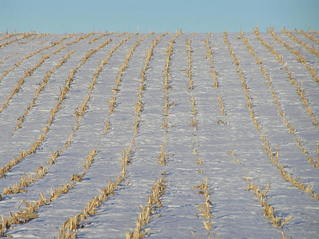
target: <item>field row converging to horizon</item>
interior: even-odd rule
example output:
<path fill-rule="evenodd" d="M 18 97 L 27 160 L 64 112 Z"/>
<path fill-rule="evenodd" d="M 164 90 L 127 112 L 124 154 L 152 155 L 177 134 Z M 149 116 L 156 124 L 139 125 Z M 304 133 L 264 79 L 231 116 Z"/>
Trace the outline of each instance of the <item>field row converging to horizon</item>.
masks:
<path fill-rule="evenodd" d="M 38 33 L 0 33 L 0 238 L 120 238 L 129 239 L 152 238 L 197 238 L 222 239 L 243 238 L 316 238 L 319 230 L 319 32 L 306 31 L 274 31 L 260 32 L 257 27 L 253 32 L 225 33 L 113 33 L 42 34 Z"/>

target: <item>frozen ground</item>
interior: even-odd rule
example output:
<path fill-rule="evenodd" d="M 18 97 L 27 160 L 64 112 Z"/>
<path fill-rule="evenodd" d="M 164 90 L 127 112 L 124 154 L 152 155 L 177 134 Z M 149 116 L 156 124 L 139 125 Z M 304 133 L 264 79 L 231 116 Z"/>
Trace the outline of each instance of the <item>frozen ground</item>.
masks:
<path fill-rule="evenodd" d="M 47 195 L 56 188 L 70 181 L 72 175 L 81 172 L 83 163 L 90 150 L 97 149 L 94 161 L 83 179 L 67 192 L 37 209 L 36 218 L 24 223 L 11 225 L 2 236 L 17 238 L 57 238 L 59 230 L 67 219 L 79 213 L 94 196 L 98 195 L 107 182 L 121 174 L 121 153 L 135 139 L 131 161 L 127 168 L 127 176 L 115 192 L 98 207 L 95 214 L 82 221 L 76 231 L 78 238 L 125 238 L 125 233 L 134 230 L 140 206 L 146 205 L 153 183 L 162 176 L 166 181 L 166 188 L 161 198 L 162 206 L 152 212 L 151 219 L 143 228 L 147 230 L 147 238 L 169 239 L 204 238 L 238 239 L 251 238 L 261 239 L 282 238 L 284 234 L 288 238 L 319 238 L 319 200 L 284 179 L 279 169 L 271 162 L 259 137 L 266 134 L 274 154 L 279 151 L 278 160 L 290 175 L 306 185 L 311 185 L 314 195 L 319 194 L 319 169 L 314 165 L 319 163 L 319 125 L 313 122 L 319 119 L 318 43 L 319 33 L 308 32 L 308 37 L 300 32 L 292 33 L 306 45 L 308 49 L 300 45 L 286 34 L 279 32 L 278 36 L 303 56 L 309 67 L 315 71 L 314 75 L 286 48 L 267 33 L 261 33 L 262 38 L 283 57 L 284 65 L 279 64 L 273 53 L 259 41 L 254 33 L 246 33 L 245 36 L 263 63 L 258 65 L 238 33 L 228 33 L 228 39 L 240 63 L 239 67 L 233 62 L 223 34 L 182 34 L 177 37 L 169 64 L 168 115 L 163 114 L 164 96 L 163 81 L 169 43 L 175 34 L 163 35 L 155 48 L 147 69 L 142 99 L 145 108 L 141 111 L 138 132 L 134 137 L 135 107 L 141 74 L 147 51 L 159 34 L 134 34 L 116 49 L 116 45 L 130 34 L 92 34 L 73 44 L 67 44 L 85 34 L 75 34 L 56 45 L 51 44 L 68 35 L 37 35 L 14 41 L 19 35 L 9 37 L 0 33 L 0 44 L 11 41 L 0 49 L 0 105 L 4 105 L 10 93 L 24 73 L 35 66 L 35 70 L 28 76 L 24 77 L 25 81 L 0 113 L 0 167 L 2 168 L 22 152 L 27 151 L 41 133 L 72 69 L 75 69 L 85 54 L 109 39 L 113 40 L 93 54 L 80 66 L 45 138 L 36 151 L 25 157 L 0 178 L 0 215 L 10 219 L 10 212 L 19 212 L 25 207 L 23 202 L 38 200 L 40 193 Z M 273 226 L 270 219 L 265 216 L 263 208 L 253 192 L 245 189 L 250 182 L 262 188 L 270 185 L 265 201 L 274 208 L 275 217 L 293 217 L 282 227 Z M 51 76 L 47 84 L 38 97 L 34 106 L 26 116 L 21 128 L 15 130 L 17 120 L 27 108 L 46 73 L 54 67 L 71 50 L 75 51 Z M 99 75 L 78 128 L 74 128 L 76 124 L 75 110 L 88 95 L 88 87 L 101 61 L 113 48 L 115 50 Z M 23 188 L 25 192 L 4 194 L 4 189 L 17 183 L 22 175 L 31 175 L 40 165 L 48 167 L 48 173 Z M 212 227 L 208 230 L 203 225 L 205 219 L 197 207 L 204 203 L 204 197 L 196 187 L 207 179 L 208 184 Z M 278 111 L 278 105 L 273 99 L 273 94 L 260 69 L 261 64 L 269 74 L 285 117 L 297 132 L 290 134 Z M 244 74 L 256 117 L 263 129 L 257 131 L 249 112 L 237 66 Z M 294 85 L 289 81 L 286 66 L 302 89 L 313 113 L 311 118 Z M 159 164 L 160 149 L 166 139 L 167 165 Z M 114 90 L 116 78 L 124 61 L 128 59 L 118 90 Z M 63 150 L 54 165 L 46 165 L 51 153 L 57 150 Z M 117 103 L 113 113 L 109 113 L 109 101 L 115 93 Z M 190 68 L 192 72 L 193 89 L 188 88 L 189 76 L 187 72 Z M 26 55 L 39 51 L 15 67 L 11 68 Z M 109 132 L 102 134 L 106 119 L 110 122 Z M 69 146 L 65 147 L 68 134 L 74 133 Z M 43 63 L 36 65 L 46 53 L 50 55 Z M 216 72 L 217 88 L 212 77 L 211 71 Z M 168 119 L 168 128 L 162 128 L 164 118 Z M 54 53 L 60 46 L 67 46 L 61 51 Z M 191 52 L 185 42 L 190 39 Z M 212 59 L 208 55 L 208 44 L 212 53 Z M 144 37 L 139 44 L 134 48 L 135 42 Z M 301 140 L 303 147 L 298 146 L 297 138 Z M 197 127 L 191 123 L 195 116 Z M 194 117 L 193 106 L 198 112 Z M 197 101 L 192 107 L 192 99 Z M 131 49 L 132 55 L 126 58 Z"/>

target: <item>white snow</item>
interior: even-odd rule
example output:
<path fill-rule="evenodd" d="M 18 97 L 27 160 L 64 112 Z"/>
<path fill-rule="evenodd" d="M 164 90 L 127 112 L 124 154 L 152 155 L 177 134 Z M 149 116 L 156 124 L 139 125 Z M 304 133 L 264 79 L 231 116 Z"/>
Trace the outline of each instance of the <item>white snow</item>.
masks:
<path fill-rule="evenodd" d="M 134 229 L 140 206 L 145 204 L 154 181 L 160 177 L 164 169 L 168 186 L 162 199 L 163 206 L 156 211 L 146 228 L 150 229 L 148 237 L 162 239 L 209 238 L 197 207 L 204 199 L 194 187 L 207 177 L 212 205 L 212 237 L 225 239 L 264 238 L 280 238 L 282 229 L 290 238 L 317 238 L 319 231 L 319 201 L 283 180 L 276 166 L 272 165 L 263 149 L 257 132 L 250 118 L 239 78 L 221 34 L 184 34 L 176 39 L 170 70 L 169 102 L 174 103 L 169 110 L 169 122 L 167 151 L 169 155 L 167 166 L 160 166 L 157 160 L 165 131 L 161 128 L 163 99 L 162 81 L 167 45 L 174 34 L 168 34 L 162 38 L 155 50 L 146 75 L 146 86 L 143 99 L 144 107 L 140 129 L 136 139 L 136 149 L 128 169 L 128 177 L 116 192 L 97 209 L 97 213 L 83 222 L 77 232 L 79 238 L 125 238 L 125 233 Z M 160 34 L 154 34 L 144 40 L 136 49 L 125 73 L 118 94 L 116 111 L 108 116 L 108 104 L 118 69 L 128 51 L 141 35 L 135 35 L 115 52 L 99 77 L 84 117 L 70 147 L 61 155 L 45 177 L 27 187 L 27 192 L 4 196 L 0 203 L 0 215 L 6 217 L 17 210 L 21 201 L 37 200 L 40 192 L 49 193 L 50 189 L 66 183 L 73 174 L 80 171 L 84 160 L 89 151 L 96 147 L 98 152 L 94 162 L 83 181 L 77 183 L 74 188 L 51 203 L 40 208 L 36 219 L 24 224 L 13 225 L 6 233 L 14 238 L 57 238 L 59 229 L 66 219 L 80 212 L 91 198 L 97 195 L 106 182 L 120 174 L 120 159 L 122 150 L 129 144 L 133 133 L 134 111 L 140 72 L 144 63 L 145 54 L 151 43 Z M 0 113 L 0 168 L 28 147 L 37 137 L 44 126 L 71 69 L 75 67 L 87 50 L 94 48 L 110 37 L 112 42 L 92 56 L 77 72 L 69 93 L 56 117 L 44 142 L 38 150 L 11 169 L 4 178 L 0 178 L 0 191 L 17 182 L 22 175 L 34 171 L 37 167 L 46 163 L 50 154 L 62 147 L 74 124 L 74 110 L 86 94 L 92 76 L 100 61 L 119 40 L 127 37 L 112 34 L 89 44 L 89 40 L 100 35 L 96 34 L 71 46 L 59 53 L 52 56 L 29 77 L 27 77 L 21 91 L 13 97 L 7 109 Z M 237 33 L 229 33 L 229 39 L 244 71 L 254 105 L 254 109 L 272 146 L 280 149 L 280 161 L 292 175 L 305 183 L 313 185 L 313 190 L 319 194 L 319 169 L 312 167 L 279 117 L 262 74 Z M 287 75 L 269 51 L 260 44 L 253 33 L 245 34 L 268 70 L 288 120 L 294 125 L 304 145 L 314 159 L 319 160 L 319 128 L 313 125 L 293 86 L 287 81 Z M 305 91 L 315 116 L 319 119 L 319 86 L 296 58 L 266 33 L 261 33 L 265 40 L 273 45 L 283 57 Z M 59 35 L 49 34 L 20 45 L 19 41 L 0 49 L 0 74 L 10 67 L 21 57 L 63 37 Z M 267 202 L 274 207 L 278 216 L 293 216 L 292 220 L 281 229 L 274 227 L 263 214 L 263 209 L 253 193 L 245 189 L 248 183 L 243 177 L 249 177 L 260 187 L 270 184 Z M 40 95 L 35 107 L 29 112 L 21 129 L 12 134 L 18 117 L 30 102 L 45 73 L 71 49 L 76 51 L 67 62 L 52 75 L 46 88 Z M 41 56 L 57 49 L 59 45 L 32 57 L 7 75 L 0 83 L 0 105 L 24 72 L 38 62 Z M 187 69 L 186 39 L 192 39 L 193 76 L 194 88 L 191 92 L 187 87 Z M 210 39 L 215 68 L 218 74 L 219 88 L 213 88 L 213 82 L 210 76 L 210 66 L 206 56 L 205 39 Z M 318 70 L 318 57 L 310 53 L 282 33 L 277 33 L 289 44 L 300 51 L 309 63 Z M 193 135 L 190 94 L 196 98 L 198 111 L 198 126 L 197 135 Z M 204 163 L 200 165 L 196 164 L 196 158 L 192 153 L 194 142 L 198 144 L 198 150 Z M 303 41 L 317 50 L 319 45 L 299 33 L 294 33 Z M 226 116 L 220 115 L 217 96 L 222 96 L 225 106 Z M 109 134 L 102 135 L 105 119 L 110 119 L 111 127 Z M 73 40 L 80 35 L 76 34 L 61 45 Z M 231 151 L 236 155 L 238 162 L 229 155 Z M 217 120 L 222 120 L 227 124 L 220 124 Z M 202 169 L 204 174 L 198 173 L 198 169 Z"/>

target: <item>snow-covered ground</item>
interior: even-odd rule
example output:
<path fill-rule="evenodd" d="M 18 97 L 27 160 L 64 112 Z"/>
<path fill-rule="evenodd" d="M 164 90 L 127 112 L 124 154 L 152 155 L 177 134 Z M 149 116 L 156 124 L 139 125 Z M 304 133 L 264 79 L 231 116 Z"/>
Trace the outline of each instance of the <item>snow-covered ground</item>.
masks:
<path fill-rule="evenodd" d="M 162 204 L 151 211 L 149 222 L 142 226 L 147 238 L 216 238 L 231 239 L 257 238 L 317 238 L 319 234 L 319 91 L 318 69 L 319 33 L 292 33 L 309 48 L 299 44 L 286 34 L 281 32 L 276 34 L 306 60 L 302 64 L 295 55 L 268 33 L 261 33 L 261 37 L 281 56 L 284 64 L 280 64 L 273 51 L 263 45 L 254 33 L 246 33 L 244 38 L 239 33 L 217 34 L 131 34 L 127 33 L 58 35 L 52 34 L 30 36 L 16 41 L 21 35 L 6 36 L 0 33 L 0 44 L 11 41 L 0 49 L 0 152 L 0 166 L 4 173 L 0 178 L 0 236 L 18 238 L 57 238 L 60 230 L 67 219 L 80 213 L 108 182 L 121 175 L 121 159 L 123 150 L 133 145 L 131 157 L 125 178 L 110 196 L 106 198 L 93 214 L 80 221 L 75 230 L 78 238 L 125 238 L 127 232 L 133 232 L 142 206 L 146 205 L 153 185 L 158 178 L 164 178 L 166 187 L 160 199 Z M 37 201 L 41 192 L 47 198 L 52 191 L 67 183 L 73 183 L 73 187 L 34 211 L 35 218 L 16 222 L 11 221 L 15 212 L 22 212 L 30 202 Z M 17 121 L 30 104 L 45 75 L 72 49 L 74 53 L 60 66 L 54 70 L 43 90 L 38 94 L 34 106 L 28 111 L 20 128 L 16 129 Z M 267 216 L 261 202 L 252 190 L 246 190 L 249 184 L 257 185 L 261 189 L 270 187 L 263 201 L 274 208 L 273 218 Z M 52 124 L 47 124 L 52 109 L 59 101 L 59 97 L 73 69 L 74 75 L 70 87 L 57 112 Z M 23 175 L 33 175 L 34 180 L 18 192 L 6 193 L 5 189 L 17 183 Z M 206 200 L 198 188 L 206 179 L 209 193 L 209 215 L 206 219 L 199 209 Z M 81 181 L 70 180 L 73 175 L 83 172 L 83 164 L 89 152 L 95 149 L 97 153 Z M 141 72 L 153 41 L 159 38 L 145 72 L 145 88 L 140 90 Z M 302 184 L 312 186 L 310 192 L 285 179 L 276 162 L 284 166 L 285 172 Z M 29 152 L 32 144 L 37 141 L 39 135 L 45 135 L 35 150 L 25 155 L 9 169 L 5 167 L 23 152 Z M 89 87 L 99 64 L 109 55 L 108 62 L 103 66 L 91 93 Z M 272 226 L 272 220 L 280 217 L 291 219 L 283 226 Z M 138 117 L 136 110 L 138 92 L 142 92 L 143 108 Z M 87 98 L 87 107 L 83 112 L 83 117 L 77 118 L 75 111 Z M 167 155 L 167 164 L 159 164 L 160 147 L 165 148 Z M 37 178 L 34 173 L 40 165 L 49 171 L 43 176 Z M 62 151 L 53 165 L 47 163 L 54 151 Z M 263 145 L 262 136 L 266 136 L 272 152 L 268 154 Z M 116 99 L 114 111 L 110 113 L 109 102 L 114 95 Z M 166 68 L 168 72 L 169 88 L 163 87 Z M 164 115 L 165 93 L 168 98 L 168 114 Z M 245 38 L 255 51 L 255 57 L 244 43 Z M 241 72 L 246 80 L 248 92 L 242 87 Z M 271 87 L 267 81 L 261 67 L 270 75 Z M 18 91 L 12 91 L 20 79 L 24 79 Z M 104 133 L 105 121 L 110 121 L 110 129 Z M 211 228 L 203 227 L 206 220 L 213 222 Z M 173 46 L 172 58 L 168 58 L 170 42 Z M 134 123 L 139 119 L 137 135 L 134 132 Z M 259 130 L 254 125 L 254 116 L 261 126 Z M 230 53 L 236 56 L 240 63 L 236 65 Z M 168 119 L 168 128 L 163 127 L 164 119 Z M 289 72 L 298 85 L 289 80 Z M 42 134 L 45 126 L 49 127 L 47 134 Z M 84 58 L 93 48 L 97 51 Z M 256 54 L 262 63 L 256 64 Z M 187 87 L 191 79 L 194 88 Z M 9 220 L 9 227 L 4 225 L 4 220 Z M 120 84 L 114 89 L 119 76 Z M 274 94 L 278 96 L 279 102 L 274 100 Z M 291 125 L 296 132 L 288 131 Z M 252 103 L 248 104 L 247 93 Z M 34 68 L 28 76 L 24 74 Z M 99 47 L 110 38 L 108 43 Z M 304 94 L 302 99 L 299 88 Z M 191 123 L 196 119 L 197 125 Z M 81 40 L 73 41 L 82 36 Z M 279 107 L 284 114 L 279 113 Z"/>

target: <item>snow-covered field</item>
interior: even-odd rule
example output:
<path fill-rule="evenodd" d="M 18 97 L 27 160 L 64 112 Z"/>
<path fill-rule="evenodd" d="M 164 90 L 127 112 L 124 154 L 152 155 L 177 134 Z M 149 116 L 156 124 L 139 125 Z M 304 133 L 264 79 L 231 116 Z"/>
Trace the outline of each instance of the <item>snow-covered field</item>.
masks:
<path fill-rule="evenodd" d="M 25 238 L 159 238 L 219 238 L 223 239 L 318 238 L 319 232 L 319 69 L 319 32 L 276 32 L 261 33 L 257 31 L 249 33 L 207 34 L 184 34 L 180 32 L 164 34 L 97 33 L 85 34 L 0 34 L 0 237 Z"/>

